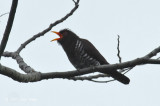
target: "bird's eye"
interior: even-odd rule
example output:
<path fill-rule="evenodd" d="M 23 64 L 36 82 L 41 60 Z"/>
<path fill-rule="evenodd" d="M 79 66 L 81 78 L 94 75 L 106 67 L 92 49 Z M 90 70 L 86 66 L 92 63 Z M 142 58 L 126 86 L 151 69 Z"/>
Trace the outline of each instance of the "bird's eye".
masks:
<path fill-rule="evenodd" d="M 69 33 L 66 32 L 62 32 L 62 35 L 65 36 Z"/>

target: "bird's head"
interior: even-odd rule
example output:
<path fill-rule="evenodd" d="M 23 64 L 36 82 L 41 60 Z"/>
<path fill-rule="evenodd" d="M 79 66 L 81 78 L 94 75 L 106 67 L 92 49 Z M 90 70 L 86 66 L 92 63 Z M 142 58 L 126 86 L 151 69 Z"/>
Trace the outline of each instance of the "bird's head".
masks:
<path fill-rule="evenodd" d="M 77 35 L 68 29 L 62 29 L 64 30 L 60 30 L 59 32 L 54 31 L 50 31 L 58 35 L 59 37 L 60 38 L 56 38 L 50 41 L 58 41 L 58 43 L 62 44 L 71 43 L 71 42 L 76 40 L 78 37 Z"/>

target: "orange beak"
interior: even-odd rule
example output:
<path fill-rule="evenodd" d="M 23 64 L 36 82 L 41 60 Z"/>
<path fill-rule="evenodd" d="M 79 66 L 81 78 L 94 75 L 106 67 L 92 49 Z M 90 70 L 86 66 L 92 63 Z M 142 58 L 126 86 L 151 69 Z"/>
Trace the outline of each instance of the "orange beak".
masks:
<path fill-rule="evenodd" d="M 61 33 L 54 31 L 50 31 L 58 35 L 60 38 L 56 38 L 50 41 L 55 41 L 61 39 L 63 37 Z"/>

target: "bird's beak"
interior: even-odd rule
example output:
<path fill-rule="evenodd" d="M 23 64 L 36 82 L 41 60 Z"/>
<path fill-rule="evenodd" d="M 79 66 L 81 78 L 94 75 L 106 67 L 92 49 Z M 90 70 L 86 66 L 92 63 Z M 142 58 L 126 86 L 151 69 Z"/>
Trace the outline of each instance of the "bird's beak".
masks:
<path fill-rule="evenodd" d="M 63 37 L 61 33 L 54 31 L 50 31 L 52 32 L 58 35 L 59 35 L 60 38 L 56 38 L 50 41 L 55 41 L 61 39 Z"/>

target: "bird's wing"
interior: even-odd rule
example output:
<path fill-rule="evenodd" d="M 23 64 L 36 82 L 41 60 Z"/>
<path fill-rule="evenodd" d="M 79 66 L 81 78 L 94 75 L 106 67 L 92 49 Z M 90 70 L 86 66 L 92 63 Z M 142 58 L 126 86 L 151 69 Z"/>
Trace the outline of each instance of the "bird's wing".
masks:
<path fill-rule="evenodd" d="M 92 43 L 85 39 L 81 39 L 82 43 L 84 46 L 83 46 L 85 51 L 89 54 L 87 55 L 89 55 L 93 58 L 100 62 L 101 65 L 105 64 L 109 64 L 106 60 L 94 46 Z"/>
<path fill-rule="evenodd" d="M 94 46 L 92 43 L 85 39 L 81 39 L 82 43 L 83 41 L 84 49 L 88 54 L 89 55 L 93 58 L 100 62 L 101 65 L 105 64 L 109 64 L 105 59 Z M 129 84 L 130 80 L 129 78 L 115 70 L 106 70 L 108 71 L 104 70 L 98 70 L 103 73 L 108 74 L 115 79 L 125 84 Z"/>

